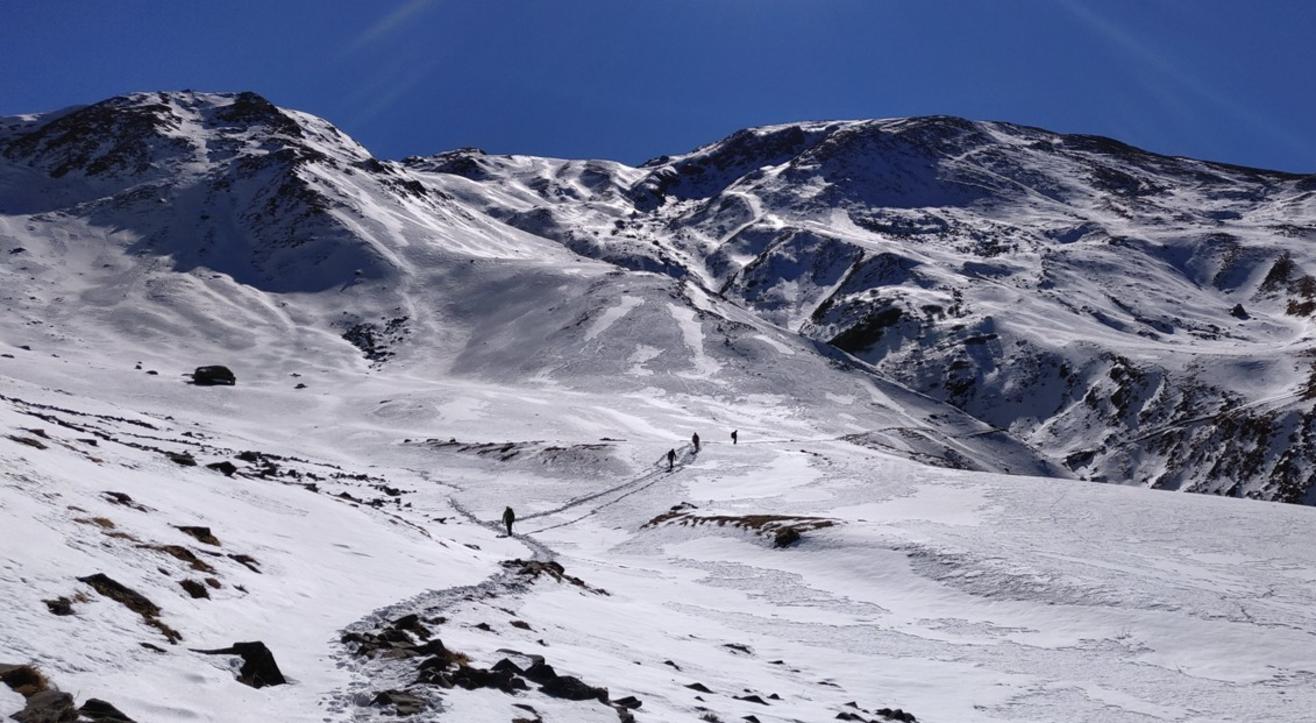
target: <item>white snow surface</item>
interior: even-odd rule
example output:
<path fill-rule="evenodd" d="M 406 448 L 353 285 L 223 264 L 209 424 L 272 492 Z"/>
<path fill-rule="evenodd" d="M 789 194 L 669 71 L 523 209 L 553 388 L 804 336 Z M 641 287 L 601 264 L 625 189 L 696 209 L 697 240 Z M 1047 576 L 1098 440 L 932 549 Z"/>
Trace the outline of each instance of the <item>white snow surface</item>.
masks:
<path fill-rule="evenodd" d="M 415 684 L 417 659 L 363 658 L 339 639 L 413 612 L 475 668 L 541 656 L 560 673 L 641 701 L 635 720 L 830 721 L 842 712 L 881 722 L 880 709 L 903 709 L 921 721 L 1316 721 L 1316 511 L 1312 507 L 1083 482 L 1033 442 L 1079 434 L 1065 415 L 982 421 L 973 402 L 915 390 L 882 372 L 891 359 L 910 359 L 909 334 L 845 355 L 806 328 L 860 260 L 821 236 L 873 234 L 836 216 L 825 176 L 791 177 L 812 162 L 795 142 L 866 143 L 870 121 L 770 127 L 646 167 L 467 152 L 384 164 L 322 120 L 235 95 L 179 93 L 114 98 L 104 117 L 72 111 L 0 121 L 0 601 L 0 663 L 33 663 L 80 701 L 101 697 L 138 721 L 395 721 L 376 693 L 405 688 L 425 701 L 416 721 L 615 721 L 623 716 L 600 701 Z M 1180 370 L 1192 364 L 1164 338 L 1138 346 L 1076 325 L 1062 338 L 1048 309 L 994 274 L 1019 260 L 1008 255 L 980 262 L 965 302 L 1019 310 L 1007 323 L 965 322 L 975 333 L 1120 354 Z M 686 231 L 591 246 L 557 231 L 632 224 L 636 189 L 690 158 L 789 132 L 788 150 L 733 153 L 713 207 L 693 208 L 716 174 L 675 175 L 656 214 L 692 214 Z M 1198 376 L 1225 375 L 1253 407 L 1292 405 L 1293 372 L 1235 347 L 1241 376 L 1196 359 Z M 290 684 L 254 689 L 236 681 L 231 656 L 195 653 L 253 639 L 266 642 Z M 179 641 L 77 578 L 103 573 L 151 600 Z M 1258 348 L 1287 333 L 1296 359 L 1305 321 L 1267 310 L 1244 336 Z M 103 132 L 94 149 L 47 136 L 32 147 L 13 141 L 69 117 Z M 871 235 L 860 244 L 916 254 L 926 278 L 950 275 L 946 252 Z M 503 561 L 555 561 L 581 582 L 520 579 Z M 182 374 L 211 362 L 232 367 L 235 387 L 190 386 Z M 727 283 L 743 269 L 775 266 L 768 294 Z M 121 129 L 122 109 L 155 106 L 165 121 Z M 949 304 L 950 287 L 908 282 L 906 293 Z M 794 546 L 774 548 L 772 530 L 795 522 L 804 530 Z M 507 504 L 518 512 L 514 537 L 501 536 L 497 519 Z M 0 715 L 14 714 L 24 701 L 0 685 Z M 178 583 L 208 578 L 208 598 L 193 599 Z M 912 177 L 923 196 L 964 191 Z M 189 536 L 177 526 L 208 526 L 219 546 Z M 70 597 L 73 615 L 52 615 L 44 601 Z M 981 126 L 1003 145 L 1023 142 L 993 126 Z M 182 467 L 166 455 L 184 451 L 200 464 Z M 204 465 L 222 460 L 237 466 L 232 477 Z M 1215 359 L 1230 347 L 1201 341 Z"/>

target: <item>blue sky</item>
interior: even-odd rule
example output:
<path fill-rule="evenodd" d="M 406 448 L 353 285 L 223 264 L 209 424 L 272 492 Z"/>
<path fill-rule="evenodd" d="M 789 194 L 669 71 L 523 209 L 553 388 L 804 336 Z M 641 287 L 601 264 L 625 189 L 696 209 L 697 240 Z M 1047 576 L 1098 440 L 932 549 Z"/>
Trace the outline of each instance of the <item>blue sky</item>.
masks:
<path fill-rule="evenodd" d="M 1151 150 L 1294 171 L 1316 172 L 1316 3 L 1305 0 L 660 0 L 593 2 L 581 0 L 416 0 L 357 2 L 342 0 L 109 1 L 0 0 L 0 114 L 49 110 L 129 91 L 163 89 L 254 90 L 283 105 L 325 116 L 382 157 L 395 158 L 473 144 L 492 151 L 639 161 L 664 153 L 680 152 L 747 126 L 806 119 L 951 114 L 1113 136 Z"/>

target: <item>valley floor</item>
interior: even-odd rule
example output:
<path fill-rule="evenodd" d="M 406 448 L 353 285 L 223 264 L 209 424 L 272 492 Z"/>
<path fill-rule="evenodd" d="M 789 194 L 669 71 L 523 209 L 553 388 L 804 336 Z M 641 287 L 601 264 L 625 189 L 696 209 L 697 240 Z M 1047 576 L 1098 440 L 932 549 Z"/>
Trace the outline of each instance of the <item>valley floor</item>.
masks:
<path fill-rule="evenodd" d="M 934 468 L 852 444 L 772 400 L 593 394 L 541 385 L 523 388 L 379 376 L 308 374 L 304 391 L 273 374 L 226 389 L 182 385 L 173 370 L 151 378 L 116 361 L 14 355 L 0 361 L 0 595 L 8 611 L 0 630 L 0 663 L 36 663 L 57 686 L 78 697 L 106 699 L 137 721 L 394 720 L 378 692 L 408 689 L 417 696 L 418 720 L 753 721 L 897 720 L 909 713 L 920 721 L 1316 721 L 1316 509 L 1060 480 Z M 540 657 L 558 672 L 642 703 L 635 709 L 526 691 L 414 685 L 419 657 L 357 655 L 342 634 L 375 632 L 409 613 L 473 667 L 488 668 L 505 658 L 525 670 Z M 228 658 L 193 652 L 250 640 L 266 642 L 291 684 L 254 689 L 236 682 Z M 77 580 L 101 572 L 153 601 L 159 614 L 143 617 Z M 500 536 L 496 520 L 506 504 L 520 515 L 513 537 Z M 21 709 L 23 698 L 0 686 L 0 715 Z M 774 548 L 776 529 L 803 529 L 798 544 Z M 207 578 L 208 597 L 191 598 L 179 581 Z M 53 615 L 43 601 L 70 597 L 73 615 Z M 208 526 L 216 545 L 177 527 Z M 187 452 L 200 464 L 182 467 L 166 455 Z M 697 455 L 685 442 L 695 430 L 706 440 Z M 183 636 L 172 645 L 150 618 Z M 663 454 L 671 447 L 681 454 L 669 473 Z M 204 465 L 232 461 L 232 477 Z"/>

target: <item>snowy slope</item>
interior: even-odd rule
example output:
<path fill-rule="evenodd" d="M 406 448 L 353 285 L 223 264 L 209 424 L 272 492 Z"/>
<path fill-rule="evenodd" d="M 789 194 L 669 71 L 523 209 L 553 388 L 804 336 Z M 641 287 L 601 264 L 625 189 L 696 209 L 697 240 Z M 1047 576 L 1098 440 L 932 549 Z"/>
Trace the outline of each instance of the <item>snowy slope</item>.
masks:
<path fill-rule="evenodd" d="M 682 156 L 657 158 L 638 169 L 594 162 L 494 157 L 467 150 L 406 162 L 434 185 L 530 232 L 556 239 L 576 251 L 625 266 L 692 278 L 775 324 L 851 352 L 904 383 L 1013 433 L 1087 479 L 1298 502 L 1313 502 L 1310 324 L 1316 290 L 1309 241 L 1316 237 L 1316 178 L 1159 156 L 1103 138 L 1061 135 L 1022 126 L 932 118 L 794 124 L 746 130 Z"/>
<path fill-rule="evenodd" d="M 1177 328 L 1158 339 L 1078 323 L 1058 292 L 1023 283 L 1030 265 L 1055 252 L 1087 271 L 1125 247 L 1065 236 L 982 259 L 956 231 L 920 231 L 942 218 L 983 229 L 990 220 L 1030 234 L 1100 196 L 1074 159 L 1044 148 L 1059 205 L 1044 215 L 1034 193 L 986 176 L 967 160 L 1017 176 L 980 137 L 932 142 L 944 126 L 977 129 L 996 145 L 1037 130 L 944 120 L 809 124 L 746 132 L 688 155 L 631 168 L 617 163 L 491 156 L 468 150 L 397 163 L 380 161 L 324 121 L 246 94 L 177 93 L 127 95 L 83 108 L 0 120 L 0 597 L 11 604 L 0 634 L 0 665 L 33 663 L 78 702 L 102 698 L 137 721 L 192 720 L 729 721 L 1313 720 L 1312 508 L 1086 484 L 1068 477 L 1104 469 L 1112 482 L 1138 483 L 1154 463 L 1200 488 L 1215 475 L 1253 496 L 1283 498 L 1251 467 L 1223 467 L 1242 443 L 1224 420 L 1304 419 L 1310 403 L 1284 396 L 1301 380 L 1302 319 L 1272 307 L 1303 291 L 1301 247 L 1234 229 L 1262 216 L 1224 220 L 1272 281 L 1243 277 L 1249 322 L 1213 340 Z M 1176 274 L 1201 273 L 1201 259 L 1174 257 L 1169 231 L 1137 260 L 1114 259 L 1107 275 L 1063 276 L 1074 303 L 1090 303 L 1139 268 L 1168 285 L 1172 273 L 1142 258 L 1179 258 Z M 1274 218 L 1310 218 L 1302 180 L 1201 164 L 1270 199 Z M 243 686 L 237 655 L 198 653 L 256 639 L 268 645 L 288 685 Z M 1175 405 L 1172 428 L 1107 412 L 1150 380 L 1166 380 L 1139 405 Z M 1060 393 L 1019 359 L 1044 347 L 1071 361 L 1075 389 Z M 1245 465 L 1288 464 L 1305 475 L 1306 447 L 1274 442 Z M 190 386 L 184 373 L 213 362 L 234 368 L 236 387 Z M 965 357 L 978 366 L 964 394 L 946 393 L 936 371 Z M 1198 406 L 1228 384 L 1237 410 L 1208 421 Z M 942 300 L 945 318 L 911 325 L 915 307 Z M 1264 244 L 1291 251 L 1293 267 L 1276 275 Z M 1042 414 L 1043 402 L 1083 389 L 1064 414 Z M 521 518 L 509 539 L 495 520 L 509 503 Z M 0 716 L 28 703 L 0 684 Z M 1061 466 L 1074 450 L 1104 444 L 1085 465 Z M 1192 299 L 1235 298 L 1203 282 Z M 987 263 L 1017 266 L 1019 278 L 987 274 Z M 902 132 L 936 146 L 940 154 L 908 148 Z M 873 231 L 880 206 L 899 230 Z M 150 602 L 114 593 L 100 573 Z M 803 539 L 776 549 L 783 529 Z"/>

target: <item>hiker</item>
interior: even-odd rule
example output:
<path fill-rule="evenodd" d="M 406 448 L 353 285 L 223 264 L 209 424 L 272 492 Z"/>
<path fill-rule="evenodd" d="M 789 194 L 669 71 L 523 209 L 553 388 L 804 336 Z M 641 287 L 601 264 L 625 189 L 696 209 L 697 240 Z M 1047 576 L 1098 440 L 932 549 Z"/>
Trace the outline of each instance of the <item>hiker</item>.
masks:
<path fill-rule="evenodd" d="M 730 435 L 734 446 L 738 443 L 738 430 L 733 430 Z"/>
<path fill-rule="evenodd" d="M 674 468 L 674 464 L 676 457 L 676 451 L 673 449 L 669 449 L 666 456 L 669 465 L 668 470 L 670 473 Z"/>
<path fill-rule="evenodd" d="M 508 505 L 505 509 L 502 515 L 502 520 L 506 527 L 508 537 L 512 536 L 513 524 L 515 520 L 515 514 L 512 508 Z"/>
<path fill-rule="evenodd" d="M 694 433 L 692 436 L 692 442 L 693 448 L 696 453 L 700 451 L 700 439 L 698 434 Z"/>

